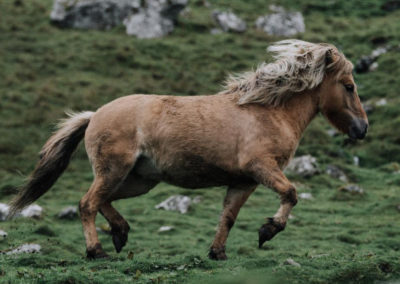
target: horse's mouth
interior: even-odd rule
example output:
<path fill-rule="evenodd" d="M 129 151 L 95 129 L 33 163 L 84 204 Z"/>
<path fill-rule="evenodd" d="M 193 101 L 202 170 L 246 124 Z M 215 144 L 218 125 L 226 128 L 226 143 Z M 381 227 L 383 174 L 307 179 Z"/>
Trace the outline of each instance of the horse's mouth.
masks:
<path fill-rule="evenodd" d="M 352 139 L 357 139 L 361 140 L 364 139 L 367 133 L 368 129 L 368 123 L 366 122 L 362 119 L 353 119 L 353 120 L 349 128 L 348 136 Z"/>

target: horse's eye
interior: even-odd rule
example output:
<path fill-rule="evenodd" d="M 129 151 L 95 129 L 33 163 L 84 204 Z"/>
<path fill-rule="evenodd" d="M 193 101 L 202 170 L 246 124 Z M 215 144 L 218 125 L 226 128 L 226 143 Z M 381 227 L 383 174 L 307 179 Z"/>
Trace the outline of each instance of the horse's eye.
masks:
<path fill-rule="evenodd" d="M 353 93 L 354 91 L 354 85 L 352 84 L 348 84 L 344 85 L 346 89 L 349 93 Z"/>

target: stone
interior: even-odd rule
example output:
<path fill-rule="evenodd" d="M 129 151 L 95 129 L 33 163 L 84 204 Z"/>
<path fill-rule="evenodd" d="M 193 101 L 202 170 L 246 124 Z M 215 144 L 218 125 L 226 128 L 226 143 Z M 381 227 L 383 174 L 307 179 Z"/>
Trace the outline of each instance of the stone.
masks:
<path fill-rule="evenodd" d="M 369 70 L 370 72 L 375 71 L 378 67 L 379 66 L 378 62 L 374 62 L 370 65 Z"/>
<path fill-rule="evenodd" d="M 173 227 L 169 226 L 161 226 L 158 231 L 159 232 L 164 232 L 169 231 L 173 229 Z"/>
<path fill-rule="evenodd" d="M 0 203 L 0 221 L 4 221 L 6 220 L 9 213 L 9 205 L 8 205 L 4 203 Z"/>
<path fill-rule="evenodd" d="M 379 65 L 376 61 L 377 60 L 379 56 L 388 52 L 389 51 L 389 47 L 379 47 L 372 51 L 370 55 L 365 55 L 360 58 L 357 62 L 355 66 L 355 71 L 358 73 L 365 73 L 369 71 L 373 71 L 377 69 Z"/>
<path fill-rule="evenodd" d="M 355 156 L 353 158 L 353 163 L 355 166 L 359 166 L 359 157 Z"/>
<path fill-rule="evenodd" d="M 159 204 L 154 207 L 157 209 L 164 209 L 168 211 L 178 211 L 182 214 L 188 213 L 187 212 L 192 202 L 191 198 L 187 196 L 179 195 L 174 195 Z"/>
<path fill-rule="evenodd" d="M 65 219 L 72 220 L 77 218 L 78 216 L 78 210 L 76 206 L 68 206 L 66 207 L 65 207 L 59 212 L 58 217 L 60 219 Z"/>
<path fill-rule="evenodd" d="M 301 267 L 301 265 L 297 262 L 290 258 L 289 258 L 285 260 L 284 264 L 287 265 L 291 265 L 297 267 Z"/>
<path fill-rule="evenodd" d="M 20 216 L 28 218 L 40 218 L 42 214 L 43 210 L 43 209 L 41 206 L 34 204 L 28 206 L 15 216 L 17 217 L 21 217 Z"/>
<path fill-rule="evenodd" d="M 2 230 L 0 230 L 0 240 L 2 240 L 6 238 L 8 234 L 6 234 L 8 233 Z"/>
<path fill-rule="evenodd" d="M 387 100 L 384 98 L 383 98 L 379 99 L 379 100 L 375 102 L 375 106 L 379 107 L 387 105 Z"/>
<path fill-rule="evenodd" d="M 338 135 L 338 131 L 336 129 L 332 128 L 326 131 L 326 132 L 330 137 L 334 137 Z"/>
<path fill-rule="evenodd" d="M 235 32 L 241 33 L 245 31 L 246 31 L 246 23 L 236 15 L 235 14 L 231 12 L 221 11 L 216 10 L 212 12 L 212 17 L 216 23 L 223 31 L 228 32 L 230 31 Z"/>
<path fill-rule="evenodd" d="M 348 182 L 348 179 L 344 172 L 338 167 L 334 165 L 328 165 L 326 168 L 326 173 L 332 177 L 338 179 L 343 182 Z"/>
<path fill-rule="evenodd" d="M 302 176 L 303 177 L 310 177 L 320 172 L 317 165 L 316 158 L 310 155 L 305 155 L 299 157 L 293 158 L 286 168 L 285 170 L 286 172 Z"/>
<path fill-rule="evenodd" d="M 122 24 L 126 25 L 126 33 L 129 35 L 134 35 L 140 38 L 154 38 L 164 36 L 172 31 L 179 14 L 186 6 L 189 0 L 91 0 L 54 0 L 53 7 L 50 16 L 52 23 L 60 27 L 66 28 L 106 30 Z"/>
<path fill-rule="evenodd" d="M 307 200 L 312 200 L 313 198 L 312 194 L 310 193 L 299 193 L 298 196 L 300 199 Z"/>
<path fill-rule="evenodd" d="M 174 25 L 177 20 L 179 13 L 184 9 L 188 2 L 188 0 L 146 0 L 146 7 L 141 7 L 137 12 L 127 17 L 123 22 L 126 27 L 126 33 L 129 35 L 133 35 L 139 38 L 155 38 L 162 37 L 173 31 Z"/>
<path fill-rule="evenodd" d="M 141 1 L 139 0 L 54 0 L 53 7 L 50 16 L 52 23 L 60 27 L 65 28 L 90 29 L 106 30 L 119 25 L 122 24 L 123 20 L 133 13 L 139 10 Z"/>
<path fill-rule="evenodd" d="M 258 29 L 262 30 L 268 34 L 276 36 L 292 36 L 301 33 L 305 33 L 305 25 L 303 15 L 299 12 L 287 12 L 284 8 L 279 6 L 271 5 L 270 8 L 274 13 L 263 16 L 258 17 L 255 24 Z"/>
<path fill-rule="evenodd" d="M 24 244 L 14 249 L 7 252 L 6 253 L 7 255 L 11 255 L 25 253 L 36 253 L 40 252 L 41 248 L 42 247 L 38 244 Z"/>
<path fill-rule="evenodd" d="M 358 185 L 354 184 L 348 184 L 339 188 L 339 191 L 346 192 L 356 195 L 363 195 L 365 190 Z"/>

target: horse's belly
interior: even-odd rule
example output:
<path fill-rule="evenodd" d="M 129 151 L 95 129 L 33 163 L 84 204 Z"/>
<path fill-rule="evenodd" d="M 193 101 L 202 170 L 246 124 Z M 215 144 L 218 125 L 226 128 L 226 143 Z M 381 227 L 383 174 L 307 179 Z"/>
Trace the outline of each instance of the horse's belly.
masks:
<path fill-rule="evenodd" d="M 164 181 L 174 185 L 186 188 L 201 188 L 214 186 L 231 185 L 241 183 L 249 183 L 253 182 L 251 179 L 243 175 L 236 173 L 227 171 L 216 166 L 205 162 L 199 157 L 192 156 L 185 159 L 177 159 L 177 161 L 172 161 L 163 165 L 157 165 L 152 159 L 145 156 L 141 156 L 135 165 L 134 169 L 135 173 L 145 179 Z"/>

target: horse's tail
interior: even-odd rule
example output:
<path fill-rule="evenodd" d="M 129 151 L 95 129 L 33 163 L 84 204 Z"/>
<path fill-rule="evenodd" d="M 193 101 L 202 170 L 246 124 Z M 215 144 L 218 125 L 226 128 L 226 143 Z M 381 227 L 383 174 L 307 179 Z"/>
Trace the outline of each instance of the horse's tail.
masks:
<path fill-rule="evenodd" d="M 13 216 L 19 211 L 36 200 L 49 190 L 66 168 L 68 166 L 71 156 L 84 136 L 87 127 L 94 112 L 83 112 L 81 113 L 70 113 L 68 118 L 61 122 L 58 126 L 59 129 L 53 134 L 45 144 L 40 152 L 40 159 L 34 170 L 25 183 L 20 189 L 16 197 L 11 201 L 9 217 Z"/>

